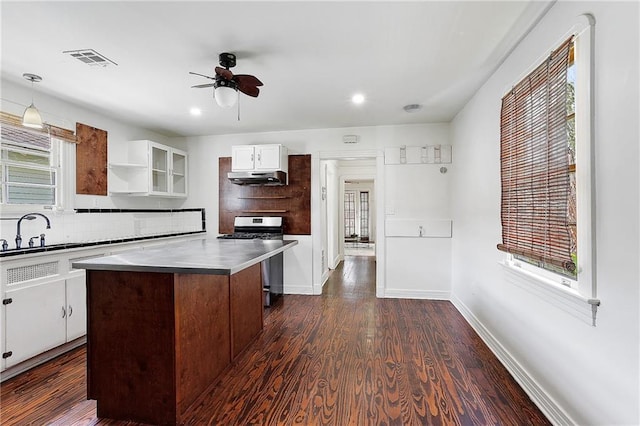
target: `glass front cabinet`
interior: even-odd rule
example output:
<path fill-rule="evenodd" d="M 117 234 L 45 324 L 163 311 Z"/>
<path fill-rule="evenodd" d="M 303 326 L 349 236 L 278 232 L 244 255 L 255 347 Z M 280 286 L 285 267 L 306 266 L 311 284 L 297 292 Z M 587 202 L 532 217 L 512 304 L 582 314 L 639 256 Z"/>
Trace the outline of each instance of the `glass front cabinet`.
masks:
<path fill-rule="evenodd" d="M 147 195 L 171 197 L 187 197 L 187 183 L 188 157 L 187 153 L 172 147 L 148 140 L 128 141 L 129 155 L 127 161 L 118 163 L 114 162 L 109 164 L 110 173 L 109 182 L 109 191 L 111 195 Z"/>

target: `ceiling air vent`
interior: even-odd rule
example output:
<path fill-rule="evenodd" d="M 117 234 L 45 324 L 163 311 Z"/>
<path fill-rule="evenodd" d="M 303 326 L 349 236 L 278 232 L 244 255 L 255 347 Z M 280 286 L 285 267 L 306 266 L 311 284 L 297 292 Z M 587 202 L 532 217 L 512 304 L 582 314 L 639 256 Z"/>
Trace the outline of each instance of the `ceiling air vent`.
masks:
<path fill-rule="evenodd" d="M 71 57 L 91 66 L 96 66 L 105 67 L 109 65 L 119 65 L 92 49 L 82 49 L 80 50 L 75 50 L 63 51 L 64 54 L 69 54 Z"/>

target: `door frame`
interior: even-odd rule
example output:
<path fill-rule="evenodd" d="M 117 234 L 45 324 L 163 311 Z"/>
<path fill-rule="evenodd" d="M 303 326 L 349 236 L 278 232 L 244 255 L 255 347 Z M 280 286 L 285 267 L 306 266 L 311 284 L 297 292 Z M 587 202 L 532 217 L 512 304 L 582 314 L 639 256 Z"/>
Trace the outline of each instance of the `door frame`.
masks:
<path fill-rule="evenodd" d="M 316 160 L 315 170 L 320 170 L 324 160 L 352 160 L 375 159 L 376 175 L 341 176 L 338 200 L 344 199 L 344 180 L 364 179 L 373 180 L 375 195 L 375 205 L 370 205 L 370 209 L 375 209 L 375 215 L 376 229 L 374 239 L 376 243 L 376 297 L 383 297 L 385 285 L 385 255 L 384 222 L 385 214 L 384 207 L 385 203 L 384 178 L 384 152 L 380 150 L 365 150 L 361 151 L 334 151 L 320 152 Z M 318 254 L 327 249 L 322 244 L 328 231 L 326 222 L 318 221 L 319 231 L 323 237 L 317 238 L 315 248 Z M 323 278 L 320 283 L 314 290 L 314 294 L 321 294 L 323 285 L 328 275 L 328 271 L 318 271 Z M 344 252 L 344 229 L 338 225 L 338 238 L 341 243 L 341 257 Z M 321 195 L 323 190 L 323 181 L 318 178 L 317 194 Z M 322 203 L 322 208 L 326 210 L 326 203 Z M 344 207 L 339 204 L 341 211 Z M 326 212 L 321 214 L 324 216 Z"/>

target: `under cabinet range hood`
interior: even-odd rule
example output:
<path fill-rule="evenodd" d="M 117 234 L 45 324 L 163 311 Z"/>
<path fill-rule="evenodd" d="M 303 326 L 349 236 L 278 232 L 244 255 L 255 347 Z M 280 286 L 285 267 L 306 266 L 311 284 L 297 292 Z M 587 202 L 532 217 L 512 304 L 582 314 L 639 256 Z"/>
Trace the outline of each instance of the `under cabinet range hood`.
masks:
<path fill-rule="evenodd" d="M 228 178 L 232 183 L 240 185 L 251 185 L 274 186 L 281 186 L 287 184 L 287 174 L 282 171 L 276 171 L 258 172 L 252 171 L 250 172 L 228 172 Z"/>

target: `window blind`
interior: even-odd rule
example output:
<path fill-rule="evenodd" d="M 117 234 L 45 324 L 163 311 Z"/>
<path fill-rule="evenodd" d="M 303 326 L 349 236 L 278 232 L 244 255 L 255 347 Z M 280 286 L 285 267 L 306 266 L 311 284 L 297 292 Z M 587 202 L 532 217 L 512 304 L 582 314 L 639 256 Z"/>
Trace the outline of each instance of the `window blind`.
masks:
<path fill-rule="evenodd" d="M 571 37 L 551 54 L 549 58 L 515 86 L 502 98 L 500 138 L 501 184 L 502 190 L 501 205 L 502 243 L 497 246 L 499 250 L 560 267 L 574 273 L 576 266 L 570 254 L 572 246 L 568 215 L 570 188 L 569 165 L 569 151 L 567 137 L 567 72 L 572 41 Z"/>
<path fill-rule="evenodd" d="M 15 126 L 4 123 L 0 128 L 0 180 L 2 184 L 2 195 L 1 199 L 3 204 L 22 204 L 55 205 L 56 201 L 56 181 L 57 171 L 52 159 L 52 141 L 49 134 L 21 126 Z"/>
<path fill-rule="evenodd" d="M 48 137 L 49 136 L 71 143 L 77 143 L 75 135 L 73 131 L 45 123 L 42 130 L 32 129 L 28 129 L 34 131 L 42 133 Z M 22 126 L 22 117 L 4 112 L 0 112 L 0 124 L 13 126 L 18 128 L 27 129 L 26 127 Z"/>

